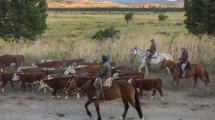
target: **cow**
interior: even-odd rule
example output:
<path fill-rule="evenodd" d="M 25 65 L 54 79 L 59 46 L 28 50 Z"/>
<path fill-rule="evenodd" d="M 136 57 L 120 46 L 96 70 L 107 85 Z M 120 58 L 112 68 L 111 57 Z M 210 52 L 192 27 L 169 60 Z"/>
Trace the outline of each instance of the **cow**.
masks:
<path fill-rule="evenodd" d="M 160 93 L 162 102 L 163 100 L 163 89 L 162 80 L 159 78 L 155 79 L 134 79 L 129 81 L 134 84 L 135 84 L 136 87 L 139 88 L 139 92 L 140 98 L 141 98 L 143 91 L 143 90 L 150 91 L 151 91 L 152 89 L 153 93 L 150 99 L 153 99 L 155 94 L 156 94 L 156 90 Z"/>
<path fill-rule="evenodd" d="M 5 67 L 11 66 L 15 65 L 15 71 L 19 68 L 17 67 L 23 66 L 24 62 L 25 59 L 23 55 L 1 55 L 0 58 L 0 67 L 2 70 L 1 71 L 5 69 Z"/>
<path fill-rule="evenodd" d="M 64 60 L 60 61 L 56 61 L 52 60 L 54 61 L 40 62 L 42 63 L 37 63 L 34 65 L 38 67 L 49 68 L 53 68 L 58 69 L 67 67 L 66 66 L 66 61 Z"/>
<path fill-rule="evenodd" d="M 94 75 L 99 72 L 99 71 L 101 67 L 102 66 L 98 64 L 96 65 L 89 65 L 81 67 L 77 67 L 69 66 L 65 72 L 64 73 L 65 75 L 72 74 L 83 75 L 87 74 L 90 75 L 88 74 Z"/>
<path fill-rule="evenodd" d="M 44 80 L 40 81 L 40 85 L 39 86 L 38 91 L 43 88 L 50 88 L 48 89 L 52 91 L 52 93 L 51 99 L 53 99 L 55 97 L 59 98 L 61 96 L 57 96 L 57 90 L 64 89 L 64 88 L 69 80 L 72 80 L 72 76 L 61 76 L 59 77 L 55 77 L 48 80 Z M 68 97 L 68 93 L 65 98 L 66 100 Z M 77 96 L 77 100 L 79 97 L 79 93 Z"/>
<path fill-rule="evenodd" d="M 3 94 L 5 92 L 4 88 L 5 86 L 8 82 L 9 80 L 11 83 L 11 87 L 12 85 L 13 90 L 15 90 L 13 82 L 11 81 L 13 77 L 14 73 L 15 72 L 12 72 L 8 73 L 0 73 L 0 86 Z"/>
<path fill-rule="evenodd" d="M 46 75 L 44 73 L 38 72 L 34 72 L 36 73 L 15 73 L 12 78 L 13 83 L 15 81 L 20 81 L 22 82 L 19 93 L 21 93 L 24 88 L 24 93 L 26 89 L 26 85 L 27 83 L 29 87 L 33 94 L 33 91 L 31 87 L 31 84 L 39 84 L 40 81 L 46 79 Z"/>
<path fill-rule="evenodd" d="M 18 67 L 17 72 L 26 72 L 24 73 L 29 72 L 29 73 L 36 72 L 45 72 L 45 69 L 42 67 L 27 67 L 23 68 L 19 68 Z"/>
<path fill-rule="evenodd" d="M 78 64 L 86 62 L 85 61 L 85 59 L 62 59 L 62 61 L 65 60 L 66 62 L 66 67 L 70 67 L 68 66 L 75 64 L 73 63 Z"/>

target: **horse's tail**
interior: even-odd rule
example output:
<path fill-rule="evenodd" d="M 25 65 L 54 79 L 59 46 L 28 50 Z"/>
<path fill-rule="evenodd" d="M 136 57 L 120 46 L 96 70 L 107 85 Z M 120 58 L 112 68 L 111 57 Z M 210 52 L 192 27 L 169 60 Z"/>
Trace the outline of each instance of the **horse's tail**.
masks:
<path fill-rule="evenodd" d="M 136 85 L 134 83 L 132 84 L 135 90 L 135 100 L 136 108 L 138 112 L 140 119 L 144 118 L 143 117 L 143 115 L 141 107 L 140 101 L 137 90 Z"/>
<path fill-rule="evenodd" d="M 205 72 L 205 76 L 208 83 L 210 82 L 208 72 L 205 66 L 204 65 Z"/>

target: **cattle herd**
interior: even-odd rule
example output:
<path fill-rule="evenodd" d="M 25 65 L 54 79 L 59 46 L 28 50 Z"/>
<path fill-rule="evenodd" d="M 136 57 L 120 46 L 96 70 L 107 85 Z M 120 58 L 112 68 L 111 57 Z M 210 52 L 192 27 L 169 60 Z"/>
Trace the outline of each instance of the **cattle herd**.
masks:
<path fill-rule="evenodd" d="M 51 98 L 56 97 L 60 97 L 56 94 L 58 90 L 63 89 L 70 78 L 71 80 L 71 76 L 82 76 L 93 77 L 98 73 L 100 69 L 101 63 L 97 62 L 87 62 L 83 59 L 73 59 L 51 60 L 43 60 L 39 63 L 35 63 L 30 66 L 24 66 L 25 59 L 23 55 L 1 55 L 0 58 L 0 86 L 3 94 L 5 91 L 4 86 L 9 82 L 14 90 L 14 83 L 21 82 L 21 86 L 19 92 L 26 91 L 26 84 L 32 92 L 34 91 L 31 86 L 33 84 L 37 85 L 38 90 L 44 89 L 44 92 L 46 92 L 46 88 L 52 91 L 52 95 Z M 162 84 L 162 79 L 144 79 L 144 74 L 139 72 L 134 71 L 128 68 L 116 66 L 114 62 L 110 62 L 111 67 L 112 71 L 111 70 L 113 80 L 125 80 L 129 82 L 135 83 L 139 91 L 139 96 L 141 97 L 143 90 L 149 91 L 153 90 L 152 99 L 155 94 L 157 90 L 160 94 L 163 101 Z M 15 66 L 14 72 L 6 72 L 5 68 L 9 66 Z M 65 98 L 68 98 L 68 94 Z"/>

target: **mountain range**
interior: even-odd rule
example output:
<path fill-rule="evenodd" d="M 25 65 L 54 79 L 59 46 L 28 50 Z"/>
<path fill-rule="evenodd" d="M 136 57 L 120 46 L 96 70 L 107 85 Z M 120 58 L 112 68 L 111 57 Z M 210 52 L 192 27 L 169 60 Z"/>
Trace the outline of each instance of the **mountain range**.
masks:
<path fill-rule="evenodd" d="M 47 0 L 48 2 L 48 7 L 51 8 L 87 8 L 104 7 L 119 7 L 123 8 L 132 7 L 142 7 L 146 8 L 151 7 L 170 7 L 168 6 L 175 7 L 183 7 L 183 1 L 185 0 Z"/>

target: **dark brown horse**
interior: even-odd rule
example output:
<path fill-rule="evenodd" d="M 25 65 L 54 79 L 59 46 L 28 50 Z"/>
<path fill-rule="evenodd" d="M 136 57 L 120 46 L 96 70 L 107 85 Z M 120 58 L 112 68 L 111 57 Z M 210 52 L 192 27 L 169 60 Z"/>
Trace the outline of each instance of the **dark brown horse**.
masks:
<path fill-rule="evenodd" d="M 192 64 L 190 69 L 185 69 L 186 73 L 185 71 L 185 76 L 186 78 L 190 78 L 190 77 L 194 76 L 194 85 L 193 87 L 194 89 L 197 83 L 197 79 L 199 78 L 204 82 L 206 87 L 209 82 L 209 78 L 208 73 L 204 65 L 200 64 Z M 179 63 L 176 63 L 172 61 L 168 60 L 165 60 L 161 63 L 160 68 L 163 68 L 168 67 L 171 72 L 171 73 L 173 77 L 172 85 L 175 87 L 174 83 L 177 82 L 177 88 L 179 84 L 179 78 L 181 78 L 180 66 Z"/>
<path fill-rule="evenodd" d="M 117 81 L 113 81 L 113 83 L 111 87 L 107 89 L 103 89 L 104 97 L 106 101 L 114 100 L 121 97 L 123 101 L 125 109 L 121 119 L 124 120 L 126 116 L 127 111 L 129 107 L 129 103 L 136 109 L 141 120 L 143 117 L 140 103 L 137 91 L 129 82 L 123 80 L 119 81 L 121 80 Z M 98 116 L 97 120 L 101 120 L 101 118 L 99 106 L 99 98 L 98 100 L 92 99 L 93 95 L 94 97 L 95 89 L 92 83 L 93 83 L 93 80 L 91 78 L 81 77 L 73 77 L 73 79 L 67 83 L 65 89 L 64 87 L 64 92 L 67 93 L 70 91 L 72 92 L 77 91 L 75 92 L 80 92 L 81 89 L 87 95 L 88 99 L 88 100 L 85 105 L 86 111 L 90 118 L 92 118 L 92 115 L 87 106 L 93 102 L 96 108 L 96 109 Z M 100 99 L 100 100 L 103 99 L 103 96 L 101 92 Z"/>

